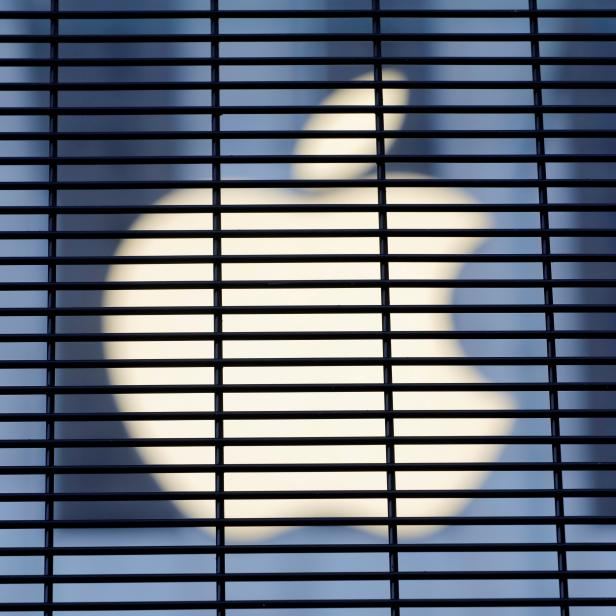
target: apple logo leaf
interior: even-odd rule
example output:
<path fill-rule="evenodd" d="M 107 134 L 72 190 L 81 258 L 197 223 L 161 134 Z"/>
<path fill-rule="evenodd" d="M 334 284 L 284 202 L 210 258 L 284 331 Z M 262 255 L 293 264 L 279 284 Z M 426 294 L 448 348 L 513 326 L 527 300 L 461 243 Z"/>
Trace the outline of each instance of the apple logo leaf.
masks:
<path fill-rule="evenodd" d="M 309 131 L 375 131 L 375 113 L 327 113 L 327 106 L 364 106 L 369 107 L 374 105 L 374 90 L 368 89 L 338 89 L 323 100 L 321 104 L 325 112 L 313 114 L 308 120 L 304 128 Z M 371 138 L 337 138 L 335 139 L 301 139 L 296 143 L 295 154 L 303 156 L 310 155 L 338 155 L 342 156 L 365 155 L 376 155 L 375 139 Z M 350 178 L 362 177 L 374 167 L 374 163 L 352 162 L 344 161 L 323 164 L 315 163 L 297 163 L 293 165 L 293 175 L 299 179 L 314 180 Z M 383 92 L 384 105 L 401 106 L 409 103 L 409 90 L 384 87 Z M 405 113 L 385 113 L 384 118 L 384 126 L 386 130 L 396 130 L 401 129 L 405 119 Z M 404 81 L 405 77 L 403 73 L 389 69 L 382 72 L 383 81 Z M 374 78 L 372 72 L 356 77 L 355 81 L 370 81 Z M 385 139 L 385 147 L 388 151 L 395 140 Z"/>

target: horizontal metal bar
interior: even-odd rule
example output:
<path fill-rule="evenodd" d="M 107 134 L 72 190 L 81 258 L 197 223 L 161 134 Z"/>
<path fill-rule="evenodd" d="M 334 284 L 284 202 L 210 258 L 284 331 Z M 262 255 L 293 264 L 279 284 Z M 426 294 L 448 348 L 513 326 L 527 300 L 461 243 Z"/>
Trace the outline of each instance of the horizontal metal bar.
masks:
<path fill-rule="evenodd" d="M 77 205 L 55 206 L 54 211 L 59 215 L 129 214 L 146 213 L 211 213 L 215 212 L 230 213 L 329 212 L 464 212 L 475 211 L 495 213 L 502 212 L 540 212 L 544 211 L 563 212 L 616 212 L 616 203 L 579 203 L 552 203 L 548 204 L 530 203 L 518 203 L 488 204 L 484 203 L 462 204 L 340 204 L 226 204 L 218 206 L 209 204 L 195 205 L 134 204 L 116 205 Z M 22 206 L 0 205 L 0 215 L 49 214 L 49 206 Z"/>
<path fill-rule="evenodd" d="M 547 288 L 608 288 L 616 286 L 616 279 L 611 278 L 591 279 L 586 278 L 572 279 L 515 279 L 511 278 L 493 279 L 480 279 L 396 279 L 384 280 L 362 279 L 351 280 L 346 279 L 290 280 L 233 280 L 211 281 L 206 280 L 184 281 L 151 281 L 139 282 L 135 281 L 121 282 L 106 281 L 92 282 L 20 282 L 0 283 L 0 292 L 17 291 L 47 290 L 51 289 L 68 291 L 85 290 L 141 290 L 210 289 L 214 288 L 231 289 L 284 289 L 315 288 L 319 289 L 370 288 Z"/>
<path fill-rule="evenodd" d="M 0 35 L 0 43 L 60 44 L 75 43 L 107 44 L 112 43 L 196 43 L 217 42 L 221 44 L 232 42 L 258 43 L 263 42 L 343 42 L 355 41 L 470 42 L 518 42 L 541 41 L 598 41 L 613 42 L 616 38 L 616 33 L 598 31 L 585 33 L 575 32 L 531 33 L 494 32 L 486 33 L 451 32 L 439 33 L 414 32 L 374 33 L 325 32 L 305 33 L 279 31 L 268 33 L 230 33 L 218 34 L 204 33 L 144 34 L 140 33 L 70 34 L 8 34 Z"/>
<path fill-rule="evenodd" d="M 316 238 L 367 237 L 520 237 L 611 237 L 616 236 L 616 228 L 590 227 L 592 228 L 552 228 L 548 230 L 536 228 L 393 228 L 382 230 L 377 228 L 365 229 L 243 229 L 227 229 L 223 230 L 199 229 L 136 230 L 129 229 L 115 230 L 45 231 L 0 231 L 0 240 L 23 240 L 70 239 L 80 240 L 97 239 L 122 239 L 131 238 L 152 239 L 175 238 L 181 239 L 192 238 L 297 238 L 301 237 Z"/>
<path fill-rule="evenodd" d="M 327 571 L 299 572 L 257 572 L 217 574 L 213 573 L 160 573 L 100 574 L 0 575 L 0 584 L 39 584 L 50 581 L 55 584 L 148 583 L 187 583 L 224 581 L 228 583 L 255 582 L 351 581 L 374 581 L 394 579 L 405 580 L 518 580 L 541 579 L 591 579 L 596 580 L 616 578 L 616 571 L 607 569 L 554 571 L 548 570 L 466 570 L 402 571 L 397 572 L 377 571 Z"/>
<path fill-rule="evenodd" d="M 104 386 L 72 385 L 39 386 L 0 386 L 0 395 L 31 395 L 52 394 L 61 395 L 139 393 L 238 393 L 325 392 L 366 392 L 399 391 L 423 392 L 434 391 L 610 391 L 616 390 L 616 381 L 561 381 L 557 383 L 530 381 L 498 382 L 450 382 L 446 383 L 436 382 L 415 382 L 411 383 L 403 382 L 389 383 L 291 383 L 227 384 L 223 385 L 205 384 L 189 384 L 177 385 L 173 384 L 109 385 Z"/>
<path fill-rule="evenodd" d="M 410 331 L 406 330 L 385 332 L 379 331 L 293 331 L 251 332 L 223 332 L 219 334 L 211 332 L 174 332 L 170 333 L 158 332 L 122 333 L 105 334 L 98 333 L 12 334 L 0 334 L 0 343 L 25 343 L 54 341 L 59 342 L 145 341 L 228 340 L 360 340 L 407 339 L 426 340 L 435 339 L 544 339 L 548 338 L 561 339 L 589 339 L 616 338 L 616 330 L 595 329 L 583 330 L 495 330 L 464 330 L 448 331 L 440 330 Z"/>
<path fill-rule="evenodd" d="M 396 524 L 400 526 L 525 526 L 537 526 L 554 525 L 558 523 L 569 525 L 616 525 L 616 516 L 527 516 L 401 516 L 394 518 L 385 516 L 359 517 L 354 516 L 342 517 L 291 517 L 269 518 L 148 518 L 102 519 L 22 520 L 0 519 L 0 529 L 42 529 L 46 528 L 63 529 L 90 528 L 211 528 L 290 527 L 299 526 L 316 527 L 339 526 L 385 526 L 389 524 Z"/>
<path fill-rule="evenodd" d="M 26 492 L 0 492 L 0 503 L 49 502 L 136 502 L 190 500 L 204 501 L 221 500 L 275 500 L 382 499 L 390 498 L 409 499 L 440 499 L 444 498 L 493 499 L 550 499 L 558 497 L 573 498 L 616 498 L 616 489 L 485 489 L 407 490 L 398 488 L 394 490 L 269 490 L 265 491 L 249 490 L 242 491 L 226 490 L 221 492 L 209 491 L 107 492 L 60 492 L 48 493 Z"/>
<path fill-rule="evenodd" d="M 523 356 L 429 357 L 311 357 L 307 358 L 287 357 L 272 358 L 208 359 L 204 358 L 174 359 L 165 358 L 161 359 L 71 360 L 0 360 L 0 369 L 24 370 L 50 368 L 61 369 L 127 368 L 144 367 L 153 368 L 206 367 L 220 366 L 227 367 L 268 367 L 291 366 L 301 367 L 316 366 L 380 366 L 385 365 L 402 366 L 468 366 L 489 365 L 493 366 L 570 365 L 616 365 L 616 356 L 569 356 L 551 357 Z M 1 422 L 4 415 L 0 415 Z"/>
<path fill-rule="evenodd" d="M 403 254 L 391 253 L 387 255 L 371 254 L 301 254 L 243 255 L 239 254 L 225 255 L 182 255 L 100 256 L 38 257 L 18 256 L 0 257 L 0 266 L 59 265 L 63 266 L 78 265 L 154 264 L 225 263 L 377 263 L 381 262 L 430 263 L 492 263 L 587 262 L 616 262 L 616 253 L 563 253 L 539 254 L 527 253 L 509 254 L 487 253 L 447 253 Z M 551 304 L 548 310 L 573 311 L 610 311 L 614 304 L 561 304 L 555 308 Z M 53 308 L 60 314 L 86 310 L 153 310 L 147 307 L 123 308 L 114 309 L 86 307 Z M 191 306 L 190 310 L 204 311 L 219 310 L 244 311 L 252 308 L 244 306 L 206 307 Z M 546 305 L 510 304 L 511 311 L 545 311 Z M 476 305 L 476 311 L 505 311 L 504 304 L 482 304 Z M 307 312 L 341 310 L 340 306 L 322 306 L 306 305 Z M 283 310 L 301 311 L 301 307 L 294 306 L 262 307 L 251 307 L 255 310 Z M 0 315 L 10 314 L 6 310 L 15 310 L 17 314 L 23 314 L 28 310 L 50 310 L 41 308 L 0 308 Z M 398 311 L 428 310 L 422 305 L 394 306 Z M 375 306 L 350 306 L 349 311 L 375 311 Z M 184 306 L 163 306 L 164 311 L 181 310 L 185 312 L 190 309 Z M 471 311 L 465 304 L 455 304 L 456 310 Z M 392 310 L 392 306 L 385 306 L 384 311 Z"/>
<path fill-rule="evenodd" d="M 0 82 L 0 91 L 20 92 L 25 91 L 122 91 L 191 90 L 208 91 L 247 90 L 252 92 L 260 90 L 322 90 L 339 89 L 372 90 L 376 88 L 397 89 L 420 89 L 507 90 L 532 90 L 536 85 L 533 81 L 523 80 L 402 80 L 372 81 L 355 80 L 351 81 L 327 80 L 329 81 L 277 80 L 259 80 L 207 81 L 200 80 L 182 81 L 93 81 L 36 82 L 32 81 L 10 82 Z M 584 90 L 589 89 L 616 89 L 616 80 L 542 80 L 542 90 L 558 89 Z"/>
<path fill-rule="evenodd" d="M 538 155 L 528 154 L 510 154 L 496 155 L 492 154 L 474 155 L 420 155 L 415 155 L 243 155 L 230 155 L 216 156 L 202 155 L 180 156 L 71 156 L 54 157 L 40 156 L 0 156 L 0 165 L 44 165 L 55 164 L 68 166 L 111 165 L 214 164 L 268 164 L 291 163 L 401 163 L 412 162 L 435 163 L 491 163 L 495 164 L 506 163 L 535 163 L 540 161 L 559 163 L 574 162 L 579 163 L 602 162 L 616 162 L 616 155 L 604 154 L 571 155 L 557 154 Z"/>
<path fill-rule="evenodd" d="M 533 597 L 483 598 L 387 599 L 280 599 L 232 600 L 218 601 L 214 600 L 152 601 L 91 601 L 11 603 L 0 603 L 0 612 L 40 612 L 44 610 L 63 611 L 149 611 L 172 610 L 212 610 L 217 609 L 236 610 L 325 609 L 369 609 L 402 607 L 417 608 L 448 608 L 471 607 L 479 608 L 502 607 L 508 608 L 515 607 L 601 606 L 616 606 L 616 597 L 594 597 L 554 598 Z"/>
<path fill-rule="evenodd" d="M 194 385 L 190 384 L 180 385 L 168 384 L 144 385 L 120 385 L 90 386 L 84 385 L 28 386 L 0 386 L 0 396 L 12 395 L 27 396 L 56 395 L 135 394 L 150 394 L 155 393 L 174 394 L 221 393 L 263 393 L 358 392 L 455 392 L 469 391 L 474 392 L 499 391 L 616 391 L 616 381 L 604 382 L 587 381 L 577 382 L 537 382 L 533 381 L 523 382 L 434 383 L 407 383 L 403 382 L 387 383 L 338 383 L 232 384 L 221 385 L 207 384 Z"/>
<path fill-rule="evenodd" d="M 146 411 L 132 412 L 63 412 L 49 416 L 39 413 L 17 412 L 0 412 L 0 422 L 65 422 L 134 421 L 204 421 L 216 418 L 213 411 L 202 411 L 196 412 L 176 410 L 151 412 Z M 424 418 L 437 419 L 458 418 L 505 418 L 540 419 L 553 417 L 568 418 L 586 417 L 591 418 L 616 418 L 616 409 L 568 409 L 556 411 L 544 409 L 468 410 L 436 409 L 421 410 L 394 409 L 393 419 Z M 337 419 L 383 419 L 386 411 L 361 409 L 353 410 L 317 410 L 237 411 L 230 409 L 221 420 L 232 421 L 283 420 L 287 421 L 311 419 L 324 420 Z"/>
<path fill-rule="evenodd" d="M 10 308 L 0 308 L 0 317 L 13 316 L 48 316 L 135 315 L 241 314 L 355 314 L 408 313 L 412 314 L 453 313 L 523 314 L 566 313 L 605 313 L 616 312 L 616 304 L 487 304 L 399 305 L 393 304 L 384 307 L 377 305 L 302 305 L 280 306 L 158 306 L 144 307 L 140 306 L 115 308 L 99 307 L 35 308 L 24 307 Z M 324 361 L 343 361 L 335 359 L 331 360 L 324 357 Z M 284 362 L 294 361 L 285 357 Z M 0 359 L 0 367 L 4 363 Z"/>
<path fill-rule="evenodd" d="M 64 67 L 117 66 L 171 66 L 175 67 L 190 66 L 351 66 L 355 65 L 368 66 L 372 65 L 401 66 L 412 65 L 433 66 L 450 65 L 483 66 L 495 65 L 500 66 L 550 65 L 567 66 L 611 66 L 616 64 L 616 56 L 543 56 L 539 58 L 527 56 L 389 56 L 376 58 L 372 56 L 301 56 L 235 56 L 214 58 L 205 56 L 163 57 L 87 57 L 35 58 L 0 58 L 0 67 L 36 67 L 55 66 Z"/>
<path fill-rule="evenodd" d="M 509 139 L 564 138 L 568 139 L 587 138 L 616 138 L 616 130 L 612 129 L 595 130 L 587 129 L 546 129 L 542 130 L 528 129 L 509 130 L 505 129 L 451 130 L 442 129 L 432 130 L 412 130 L 407 130 L 283 130 L 252 130 L 236 131 L 228 130 L 134 131 L 123 130 L 105 131 L 0 131 L 0 141 L 73 141 L 88 140 L 92 141 L 127 140 L 201 140 L 208 141 L 212 139 L 229 140 L 307 139 L 374 139 L 378 138 L 403 139 L 409 138 L 416 139 Z"/>
<path fill-rule="evenodd" d="M 60 475 L 103 475 L 191 473 L 210 474 L 218 472 L 230 474 L 235 473 L 249 474 L 256 473 L 355 473 L 396 471 L 397 472 L 452 472 L 465 471 L 530 473 L 531 472 L 552 472 L 556 470 L 571 472 L 602 472 L 616 470 L 616 461 L 612 462 L 566 462 L 562 463 L 546 462 L 487 462 L 481 463 L 459 462 L 431 463 L 414 462 L 410 463 L 395 462 L 390 464 L 386 463 L 272 464 L 247 463 L 243 464 L 153 464 L 131 465 L 76 465 L 47 467 L 34 465 L 18 466 L 0 466 L 0 475 L 43 475 L 49 473 Z"/>
<path fill-rule="evenodd" d="M 517 9 L 380 9 L 302 9 L 279 10 L 259 9 L 254 10 L 244 9 L 227 10 L 187 9 L 175 10 L 171 9 L 159 10 L 146 9 L 94 10 L 61 10 L 57 11 L 39 10 L 0 10 L 0 18 L 9 19 L 72 19 L 109 19 L 114 20 L 137 19 L 256 19 L 299 18 L 303 19 L 320 18 L 334 18 L 347 19 L 352 17 L 361 18 L 377 17 L 381 19 L 394 18 L 468 18 L 472 19 L 483 18 L 508 18 L 523 19 L 531 17 L 542 18 L 566 18 L 570 17 L 583 18 L 605 18 L 616 17 L 616 10 L 610 9 L 545 9 L 539 10 Z"/>
<path fill-rule="evenodd" d="M 432 435 L 428 436 L 398 436 L 394 437 L 374 436 L 310 437 L 226 437 L 221 439 L 189 437 L 183 438 L 108 438 L 86 439 L 80 438 L 60 439 L 0 439 L 0 449 L 78 448 L 97 447 L 101 448 L 140 447 L 213 447 L 217 445 L 228 447 L 325 446 L 357 446 L 412 445 L 430 445 L 434 446 L 447 444 L 464 445 L 488 444 L 523 445 L 545 445 L 556 444 L 567 445 L 578 444 L 597 445 L 601 444 L 612 445 L 616 443 L 616 436 L 591 436 L 579 435 L 554 437 L 550 436 L 522 435 L 452 436 Z"/>
<path fill-rule="evenodd" d="M 363 188 L 428 187 L 487 188 L 503 187 L 511 188 L 556 187 L 576 187 L 583 188 L 616 187 L 616 179 L 610 178 L 582 179 L 490 179 L 480 178 L 428 179 L 407 178 L 403 179 L 354 179 L 276 180 L 272 179 L 252 180 L 151 180 L 129 180 L 41 181 L 0 181 L 0 191 L 9 190 L 146 190 L 205 188 L 226 189 L 295 188 Z"/>
<path fill-rule="evenodd" d="M 175 545 L 91 546 L 17 547 L 0 547 L 0 556 L 39 556 L 43 555 L 66 556 L 91 556 L 197 554 L 338 554 L 413 553 L 522 553 L 552 552 L 563 549 L 568 552 L 610 552 L 616 550 L 616 542 L 569 542 L 564 546 L 551 542 L 512 542 L 460 543 L 425 543 L 421 542 L 389 544 L 368 543 L 324 544 L 227 544 L 223 546 L 211 545 Z"/>
<path fill-rule="evenodd" d="M 222 105 L 215 107 L 208 105 L 154 105 L 132 106 L 86 106 L 70 105 L 59 107 L 28 107 L 0 106 L 0 115 L 42 115 L 46 116 L 99 115 L 255 115 L 268 114 L 266 115 L 321 114 L 362 114 L 375 112 L 375 105 L 259 105 Z M 378 108 L 384 113 L 427 114 L 533 114 L 537 108 L 532 105 L 430 105 L 410 104 L 408 105 L 384 105 Z M 600 104 L 562 104 L 560 105 L 544 105 L 541 112 L 549 114 L 603 113 L 607 114 L 616 113 L 616 105 Z"/>

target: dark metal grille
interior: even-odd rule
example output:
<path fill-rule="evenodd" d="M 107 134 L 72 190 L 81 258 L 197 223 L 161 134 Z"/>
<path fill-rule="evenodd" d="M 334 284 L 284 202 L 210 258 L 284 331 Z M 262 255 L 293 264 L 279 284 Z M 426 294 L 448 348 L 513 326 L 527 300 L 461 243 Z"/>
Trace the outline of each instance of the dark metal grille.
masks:
<path fill-rule="evenodd" d="M 0 613 L 151 613 L 412 614 L 610 614 L 616 604 L 616 444 L 614 291 L 616 8 L 558 0 L 509 0 L 493 10 L 481 2 L 371 0 L 300 2 L 273 0 L 258 7 L 242 0 L 97 2 L 31 0 L 0 6 L 0 266 Z"/>

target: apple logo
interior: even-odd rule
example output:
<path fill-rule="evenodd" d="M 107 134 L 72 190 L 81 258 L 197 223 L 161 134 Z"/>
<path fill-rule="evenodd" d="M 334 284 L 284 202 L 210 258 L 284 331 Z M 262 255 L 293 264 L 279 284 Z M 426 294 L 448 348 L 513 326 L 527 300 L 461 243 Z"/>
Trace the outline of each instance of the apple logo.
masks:
<path fill-rule="evenodd" d="M 384 436 L 383 419 L 233 420 L 234 410 L 382 410 L 383 392 L 313 391 L 298 393 L 224 393 L 225 437 Z M 344 314 L 343 305 L 381 305 L 379 288 L 324 288 L 282 289 L 274 287 L 254 289 L 224 288 L 224 306 L 311 305 L 339 305 L 342 309 L 334 314 L 225 314 L 223 325 L 225 332 L 309 331 L 381 331 L 380 313 Z M 378 229 L 376 212 L 274 213 L 222 213 L 222 230 L 314 229 L 313 236 L 297 238 L 222 238 L 223 255 L 290 254 L 379 254 L 378 237 L 319 238 L 318 229 Z M 334 445 L 330 446 L 225 446 L 225 462 L 250 464 L 327 463 L 384 463 L 384 445 Z M 378 490 L 386 488 L 385 472 L 226 473 L 225 490 Z M 225 512 L 228 517 L 387 516 L 386 499 L 265 500 L 226 500 Z M 383 383 L 381 366 L 295 366 L 282 364 L 276 367 L 224 367 L 224 384 L 349 383 Z M 224 358 L 382 357 L 381 340 L 315 340 L 224 341 Z M 310 280 L 379 279 L 378 262 L 244 263 L 223 263 L 222 272 L 224 280 Z M 273 189 L 222 189 L 222 204 L 376 204 L 376 188 L 355 187 L 334 189 L 281 190 Z M 508 394 L 486 391 L 434 392 L 394 392 L 394 409 L 510 409 L 514 403 Z M 396 418 L 395 436 L 430 435 L 496 436 L 510 432 L 510 418 L 415 419 Z M 213 358 L 212 341 L 110 341 L 103 348 L 107 359 L 152 359 Z M 104 332 L 212 332 L 212 315 L 160 315 L 105 315 Z M 212 289 L 107 290 L 103 299 L 104 307 L 167 306 L 212 306 Z M 470 445 L 395 445 L 396 462 L 488 462 L 498 458 L 502 445 L 481 443 Z M 213 368 L 159 367 L 111 368 L 108 374 L 113 385 L 213 384 Z M 212 264 L 113 264 L 106 280 L 116 282 L 212 280 Z M 115 397 L 120 411 L 214 410 L 214 395 L 209 393 L 120 394 Z M 479 211 L 459 212 L 389 212 L 388 228 L 489 228 L 489 219 Z M 211 239 L 127 238 L 117 247 L 117 256 L 211 255 Z M 470 489 L 479 487 L 487 474 L 481 471 L 396 471 L 397 489 Z M 480 383 L 486 380 L 473 366 L 393 366 L 395 383 Z M 389 253 L 473 253 L 484 240 L 472 237 L 390 237 Z M 213 421 L 126 421 L 128 433 L 137 438 L 186 437 L 213 437 Z M 388 187 L 387 203 L 458 204 L 474 203 L 467 193 L 453 188 Z M 214 463 L 214 447 L 139 447 L 139 453 L 147 464 Z M 456 339 L 396 340 L 392 344 L 393 357 L 462 357 L 465 353 Z M 463 266 L 458 262 L 391 262 L 390 278 L 455 280 Z M 140 215 L 130 230 L 212 229 L 211 214 L 151 214 Z M 397 499 L 399 516 L 450 516 L 459 514 L 469 501 L 463 498 Z M 295 144 L 297 154 L 334 153 L 344 155 L 375 152 L 373 139 L 304 139 Z M 293 176 L 301 179 L 370 177 L 370 164 L 343 162 L 332 164 L 295 164 Z M 393 313 L 392 330 L 455 330 L 451 315 L 444 313 Z M 310 117 L 305 128 L 312 130 L 374 129 L 374 114 L 322 114 Z M 454 290 L 445 288 L 391 288 L 391 304 L 451 304 Z M 214 474 L 161 473 L 154 476 L 164 491 L 206 491 L 214 489 Z M 330 94 L 321 105 L 373 105 L 372 90 L 341 90 Z M 211 204 L 210 189 L 173 190 L 160 201 L 165 204 Z M 186 516 L 214 518 L 214 500 L 186 500 L 175 503 Z M 228 527 L 228 539 L 262 539 L 279 532 L 280 528 Z M 384 89 L 384 101 L 390 105 L 406 105 L 409 93 L 401 89 Z M 419 537 L 433 532 L 438 526 L 399 526 L 400 537 Z M 386 113 L 385 128 L 400 129 L 405 116 Z M 427 176 L 404 172 L 387 176 L 420 180 Z M 405 79 L 395 70 L 383 74 L 385 80 Z M 386 534 L 386 525 L 367 530 Z"/>

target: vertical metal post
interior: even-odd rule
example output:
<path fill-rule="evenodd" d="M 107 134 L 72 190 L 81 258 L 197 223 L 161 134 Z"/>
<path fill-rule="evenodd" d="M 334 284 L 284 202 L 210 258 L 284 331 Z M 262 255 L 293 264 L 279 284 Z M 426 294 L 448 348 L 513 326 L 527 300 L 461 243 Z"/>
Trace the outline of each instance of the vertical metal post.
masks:
<path fill-rule="evenodd" d="M 387 203 L 386 188 L 383 183 L 386 179 L 385 150 L 385 141 L 381 134 L 384 129 L 382 71 L 381 62 L 374 63 L 375 126 L 376 130 L 377 178 L 380 182 L 377 190 L 379 210 L 378 217 L 380 236 L 379 240 L 380 264 L 380 279 L 383 284 L 389 282 L 388 239 L 386 233 L 388 224 L 386 207 Z M 391 319 L 389 310 L 384 310 L 382 314 L 383 350 L 383 381 L 386 388 L 384 392 L 385 428 L 385 435 L 388 440 L 386 444 L 387 482 L 387 490 L 392 494 L 396 488 L 396 476 L 393 467 L 395 463 L 395 445 L 389 440 L 394 438 L 393 393 L 390 387 L 393 381 L 391 363 L 387 361 L 392 357 L 391 339 L 388 335 L 391 331 Z M 374 13 L 372 19 L 373 47 L 373 57 L 378 61 L 382 56 L 381 41 L 379 37 L 381 31 L 380 8 L 380 0 L 372 0 L 372 9 Z M 399 568 L 399 558 L 397 550 L 391 550 L 389 554 L 390 590 L 390 600 L 395 603 L 400 599 L 398 574 Z M 396 496 L 389 496 L 387 500 L 388 528 L 388 542 L 390 546 L 397 546 L 398 541 Z M 381 306 L 387 309 L 390 305 L 390 292 L 387 283 L 381 286 Z M 391 616 L 399 616 L 401 610 L 395 605 L 391 605 Z"/>
<path fill-rule="evenodd" d="M 49 310 L 46 322 L 46 328 L 48 339 L 46 346 L 46 359 L 50 363 L 46 369 L 46 388 L 55 387 L 56 381 L 55 368 L 52 363 L 56 358 L 56 352 L 54 336 L 56 332 L 56 320 L 53 311 L 56 307 L 57 300 L 54 286 L 57 278 L 56 266 L 54 260 L 57 254 L 56 240 L 53 235 L 57 229 L 57 215 L 55 209 L 58 203 L 56 184 L 58 177 L 56 160 L 58 152 L 57 134 L 58 126 L 58 115 L 54 113 L 58 106 L 58 91 L 55 87 L 58 82 L 58 66 L 56 62 L 59 52 L 57 39 L 59 28 L 58 14 L 59 10 L 59 0 L 50 0 L 50 34 L 52 38 L 50 43 L 49 102 L 50 109 L 49 124 L 48 208 L 48 230 L 49 234 L 47 248 L 48 261 L 47 270 L 47 281 L 50 287 L 47 293 L 47 306 Z M 44 560 L 44 576 L 54 576 L 54 561 L 52 552 L 54 545 L 54 530 L 51 525 L 54 518 L 54 502 L 51 498 L 55 488 L 55 479 L 52 471 L 55 461 L 55 452 L 52 441 L 55 437 L 55 427 L 54 420 L 46 420 L 46 439 L 48 444 L 45 450 L 45 492 L 47 496 L 44 508 L 46 526 L 44 532 L 45 555 Z M 53 415 L 56 409 L 54 393 L 52 389 L 47 389 L 45 409 L 47 415 Z M 53 593 L 54 587 L 51 579 L 46 579 L 44 586 L 44 604 L 51 605 L 54 599 Z M 45 616 L 52 616 L 53 608 L 49 607 L 45 609 Z"/>
<path fill-rule="evenodd" d="M 543 259 L 542 266 L 543 280 L 549 283 L 552 279 L 551 249 L 549 231 L 548 191 L 545 182 L 547 175 L 545 158 L 544 122 L 542 108 L 543 104 L 540 56 L 540 43 L 537 37 L 539 30 L 537 12 L 537 0 L 529 0 L 531 45 L 532 65 L 533 99 L 535 110 L 534 119 L 536 135 L 537 177 L 539 181 L 538 192 L 540 211 L 541 247 Z M 567 603 L 569 596 L 568 581 L 566 577 L 567 567 L 566 536 L 565 523 L 557 520 L 556 525 L 556 541 L 558 545 L 557 558 L 559 576 L 559 596 L 563 603 L 560 609 L 561 616 L 569 616 L 569 607 Z M 548 382 L 552 386 L 549 392 L 549 407 L 553 413 L 550 419 L 551 436 L 556 440 L 561 436 L 560 423 L 558 415 L 559 405 L 558 391 L 556 387 L 558 379 L 556 362 L 551 361 L 548 365 Z M 557 355 L 555 338 L 549 333 L 555 330 L 554 312 L 550 309 L 554 304 L 552 287 L 548 283 L 544 288 L 544 303 L 546 307 L 545 317 L 547 352 L 548 359 L 553 360 Z M 565 514 L 563 496 L 555 495 L 554 500 L 556 517 L 562 520 Z M 552 461 L 558 466 L 562 461 L 561 443 L 557 440 L 552 445 Z M 554 490 L 563 490 L 563 480 L 562 471 L 557 467 L 553 472 L 553 480 Z"/>
<path fill-rule="evenodd" d="M 217 496 L 215 507 L 215 514 L 217 523 L 215 539 L 217 548 L 216 555 L 216 572 L 218 577 L 216 583 L 216 600 L 223 603 L 226 599 L 225 581 L 221 578 L 225 573 L 225 528 L 222 524 L 225 517 L 224 494 L 224 447 L 221 442 L 224 436 L 224 426 L 223 415 L 224 403 L 222 390 L 218 389 L 214 392 L 215 426 L 215 463 L 216 467 L 215 478 L 215 489 Z M 213 329 L 216 336 L 214 343 L 214 356 L 216 363 L 214 370 L 214 385 L 219 388 L 223 385 L 223 368 L 221 362 L 223 355 L 223 342 L 221 337 L 223 330 L 223 316 L 220 310 L 215 310 L 213 317 Z M 222 287 L 218 284 L 222 279 L 222 265 L 219 258 L 222 253 L 221 239 L 219 235 L 214 235 L 212 249 L 215 260 L 213 264 L 213 280 L 215 284 L 213 291 L 213 304 L 216 309 L 222 307 Z M 217 135 L 220 129 L 220 91 L 213 86 L 211 93 L 211 101 L 212 155 L 215 159 L 221 154 L 220 141 Z M 219 58 L 219 43 L 216 37 L 219 33 L 219 19 L 217 15 L 219 8 L 219 0 L 210 0 L 211 15 L 210 28 L 212 38 L 210 52 L 212 60 Z M 215 185 L 212 190 L 212 202 L 215 209 L 212 215 L 212 227 L 214 232 L 221 231 L 221 189 Z M 219 182 L 221 178 L 221 166 L 219 162 L 212 161 L 212 181 Z M 215 87 L 220 78 L 219 64 L 213 63 L 211 67 L 211 82 Z M 217 609 L 217 616 L 225 616 L 227 610 L 220 605 Z"/>

